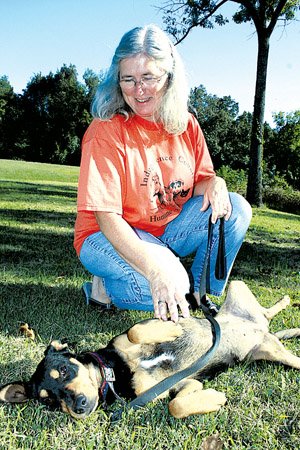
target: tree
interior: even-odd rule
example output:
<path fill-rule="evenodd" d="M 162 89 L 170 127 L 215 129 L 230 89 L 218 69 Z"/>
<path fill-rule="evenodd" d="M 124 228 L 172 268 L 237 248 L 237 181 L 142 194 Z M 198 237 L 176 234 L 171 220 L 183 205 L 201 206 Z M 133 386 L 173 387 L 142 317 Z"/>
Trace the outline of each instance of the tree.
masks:
<path fill-rule="evenodd" d="M 284 177 L 287 182 L 295 188 L 299 190 L 300 188 L 300 110 L 286 114 L 282 112 L 274 115 L 273 118 L 276 125 L 272 138 L 265 144 L 265 159 L 269 170 L 273 175 L 277 174 Z"/>
<path fill-rule="evenodd" d="M 246 169 L 248 162 L 248 155 L 249 137 L 251 126 L 251 114 L 247 112 L 238 117 L 239 108 L 238 105 L 230 96 L 225 96 L 220 98 L 215 95 L 208 94 L 204 86 L 200 86 L 191 90 L 189 101 L 192 108 L 200 123 L 204 133 L 213 158 L 215 168 L 218 169 L 225 164 L 236 169 Z"/>
<path fill-rule="evenodd" d="M 251 204 L 259 206 L 262 204 L 262 165 L 264 118 L 266 85 L 270 38 L 276 25 L 279 20 L 283 21 L 284 25 L 294 19 L 300 6 L 300 0 L 180 0 L 176 1 L 166 1 L 162 9 L 165 14 L 163 18 L 168 32 L 174 36 L 177 44 L 187 37 L 191 30 L 196 27 L 213 28 L 215 24 L 222 25 L 227 23 L 228 19 L 218 12 L 225 3 L 231 1 L 240 5 L 238 10 L 233 16 L 233 20 L 238 24 L 251 21 L 255 25 L 258 41 L 258 47 L 256 81 L 250 148 L 250 154 L 248 175 L 247 198 Z"/>
<path fill-rule="evenodd" d="M 68 67 L 64 65 L 56 74 L 50 73 L 46 77 L 39 74 L 35 75 L 28 84 L 22 97 L 24 116 L 24 125 L 28 138 L 30 153 L 28 153 L 26 159 L 33 161 L 39 161 L 56 163 L 77 165 L 80 161 L 80 141 L 89 122 L 90 118 L 88 111 L 86 111 L 86 94 L 84 86 L 78 81 L 76 68 L 72 64 Z"/>
<path fill-rule="evenodd" d="M 9 82 L 7 76 L 1 76 L 0 79 L 0 148 L 2 157 L 7 155 L 6 151 L 7 147 L 7 135 L 6 118 L 8 111 L 10 105 L 14 96 L 14 92 L 12 87 Z"/>
<path fill-rule="evenodd" d="M 86 87 L 87 102 L 89 106 L 90 105 L 96 92 L 96 90 L 99 84 L 103 80 L 104 76 L 104 72 L 100 71 L 99 75 L 95 74 L 91 69 L 86 69 L 83 75 L 83 77 Z"/>
<path fill-rule="evenodd" d="M 20 96 L 14 93 L 13 88 L 10 84 L 7 76 L 2 76 L 0 79 L 0 152 L 1 158 L 22 158 L 23 154 L 23 150 L 26 146 L 26 142 L 24 141 L 22 132 L 19 132 L 21 123 L 21 105 Z"/>

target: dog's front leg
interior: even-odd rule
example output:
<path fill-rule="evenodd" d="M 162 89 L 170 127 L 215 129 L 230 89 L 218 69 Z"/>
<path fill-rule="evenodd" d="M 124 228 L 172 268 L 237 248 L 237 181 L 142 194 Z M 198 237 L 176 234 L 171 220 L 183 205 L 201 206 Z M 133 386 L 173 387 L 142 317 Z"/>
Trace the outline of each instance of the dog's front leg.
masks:
<path fill-rule="evenodd" d="M 277 337 L 271 334 L 266 334 L 262 343 L 257 346 L 253 350 L 250 355 L 250 360 L 264 360 L 278 362 L 296 369 L 300 370 L 300 358 L 294 355 L 284 347 Z"/>
<path fill-rule="evenodd" d="M 164 321 L 157 319 L 151 319 L 135 324 L 127 333 L 129 341 L 135 344 L 152 344 L 166 342 L 175 340 L 178 337 L 182 335 L 183 331 L 181 326 L 177 323 L 170 321 Z"/>
<path fill-rule="evenodd" d="M 176 418 L 184 418 L 194 414 L 203 414 L 211 412 L 218 411 L 226 402 L 225 394 L 212 389 L 203 390 L 203 385 L 199 381 L 192 379 L 188 379 L 179 385 L 179 389 L 177 394 L 174 399 L 169 402 L 169 411 L 172 416 Z"/>

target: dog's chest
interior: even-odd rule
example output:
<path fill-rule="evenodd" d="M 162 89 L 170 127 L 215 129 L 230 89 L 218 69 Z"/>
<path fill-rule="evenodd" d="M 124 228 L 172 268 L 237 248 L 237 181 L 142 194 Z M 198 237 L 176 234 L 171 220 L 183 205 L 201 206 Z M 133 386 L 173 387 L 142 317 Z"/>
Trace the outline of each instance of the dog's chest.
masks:
<path fill-rule="evenodd" d="M 138 367 L 142 369 L 149 370 L 149 371 L 164 367 L 165 368 L 170 368 L 176 363 L 175 359 L 177 359 L 175 355 L 170 353 L 162 353 L 158 355 L 157 356 L 153 355 L 150 357 L 141 357 L 138 362 Z"/>

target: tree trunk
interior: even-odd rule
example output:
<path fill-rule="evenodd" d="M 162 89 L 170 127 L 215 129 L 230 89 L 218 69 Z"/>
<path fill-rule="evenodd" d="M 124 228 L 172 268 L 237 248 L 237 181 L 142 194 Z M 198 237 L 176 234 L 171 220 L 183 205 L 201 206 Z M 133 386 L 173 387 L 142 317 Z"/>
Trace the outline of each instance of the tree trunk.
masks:
<path fill-rule="evenodd" d="M 263 135 L 264 123 L 265 101 L 266 85 L 269 48 L 269 36 L 267 36 L 267 29 L 258 31 L 258 48 L 257 69 L 253 116 L 252 125 L 250 149 L 249 168 L 247 190 L 247 199 L 251 205 L 260 206 L 262 205 L 262 171 L 263 149 Z"/>

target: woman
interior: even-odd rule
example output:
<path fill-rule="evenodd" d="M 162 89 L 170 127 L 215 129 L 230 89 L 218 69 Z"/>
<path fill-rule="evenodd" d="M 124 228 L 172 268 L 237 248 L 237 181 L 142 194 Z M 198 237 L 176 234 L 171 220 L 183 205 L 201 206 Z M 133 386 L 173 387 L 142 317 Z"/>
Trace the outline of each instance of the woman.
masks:
<path fill-rule="evenodd" d="M 221 217 L 225 218 L 225 234 L 227 245 L 227 270 L 229 274 L 250 222 L 251 210 L 247 202 L 237 194 L 228 194 L 224 180 L 216 176 L 202 132 L 196 120 L 188 111 L 188 91 L 182 62 L 175 48 L 165 33 L 153 24 L 142 28 L 136 28 L 125 34 L 116 50 L 110 67 L 104 80 L 99 87 L 92 106 L 93 120 L 84 137 L 78 191 L 78 212 L 75 228 L 74 246 L 83 265 L 94 276 L 91 297 L 104 307 L 112 303 L 117 307 L 125 309 L 154 310 L 155 317 L 166 320 L 168 313 L 175 322 L 178 318 L 178 306 L 183 316 L 189 316 L 189 306 L 185 297 L 188 289 L 186 272 L 174 253 L 181 257 L 195 253 L 191 269 L 194 294 L 199 304 L 198 290 L 206 250 L 208 220 L 211 213 L 213 224 Z M 227 281 L 218 281 L 211 273 L 210 294 L 221 296 Z M 212 266 L 215 262 L 218 244 L 216 232 L 211 256 Z M 213 313 L 217 312 L 216 306 L 207 298 L 207 305 Z"/>

